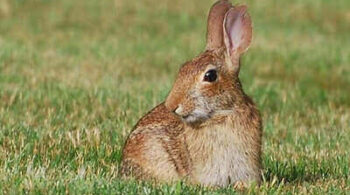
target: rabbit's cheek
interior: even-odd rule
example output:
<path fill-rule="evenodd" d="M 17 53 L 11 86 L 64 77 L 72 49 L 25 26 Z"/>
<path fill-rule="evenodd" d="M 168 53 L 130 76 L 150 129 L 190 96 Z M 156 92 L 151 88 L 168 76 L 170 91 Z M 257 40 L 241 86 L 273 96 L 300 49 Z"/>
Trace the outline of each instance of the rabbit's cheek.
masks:
<path fill-rule="evenodd" d="M 193 98 L 194 104 L 194 108 L 192 112 L 196 115 L 199 115 L 202 119 L 204 115 L 209 115 L 212 109 L 210 103 L 212 98 L 209 97 L 204 95 L 201 93 L 197 93 L 194 95 L 197 95 Z M 204 117 L 207 118 L 207 117 L 208 116 Z"/>
<path fill-rule="evenodd" d="M 218 93 L 218 89 L 219 85 L 218 87 L 219 83 L 217 81 L 216 83 L 212 83 L 207 85 L 202 86 L 201 91 L 201 93 L 203 96 L 210 97 L 216 96 Z"/>
<path fill-rule="evenodd" d="M 186 99 L 185 101 L 183 101 L 181 105 L 183 110 L 182 112 L 183 114 L 181 115 L 185 116 L 191 114 L 195 108 L 195 106 L 193 102 L 192 98 L 190 98 Z"/>

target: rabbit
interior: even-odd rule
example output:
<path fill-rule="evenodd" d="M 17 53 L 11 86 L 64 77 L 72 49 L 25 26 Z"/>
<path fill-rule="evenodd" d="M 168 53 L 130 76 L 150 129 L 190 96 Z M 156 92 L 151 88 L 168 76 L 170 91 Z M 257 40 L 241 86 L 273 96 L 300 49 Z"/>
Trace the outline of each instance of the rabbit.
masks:
<path fill-rule="evenodd" d="M 213 5 L 209 12 L 207 28 L 207 42 L 205 51 L 181 66 L 174 84 L 165 101 L 161 103 L 140 119 L 126 140 L 122 153 L 121 174 L 125 177 L 131 177 L 142 180 L 153 180 L 167 183 L 182 180 L 191 184 L 206 186 L 218 186 L 222 187 L 239 184 L 248 185 L 255 183 L 259 185 L 261 181 L 261 162 L 262 120 L 259 112 L 250 97 L 245 94 L 238 76 L 240 68 L 240 57 L 249 47 L 252 37 L 252 25 L 250 16 L 245 5 L 234 6 L 226 0 L 220 0 Z"/>

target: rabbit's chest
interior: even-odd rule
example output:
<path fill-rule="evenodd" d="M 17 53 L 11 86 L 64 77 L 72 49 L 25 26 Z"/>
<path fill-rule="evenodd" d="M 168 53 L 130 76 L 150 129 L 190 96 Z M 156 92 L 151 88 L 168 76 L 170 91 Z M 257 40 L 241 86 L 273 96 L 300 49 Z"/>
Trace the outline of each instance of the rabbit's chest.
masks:
<path fill-rule="evenodd" d="M 246 154 L 249 150 L 249 146 L 245 140 L 244 136 L 230 126 L 220 126 L 204 129 L 193 136 L 193 142 L 189 144 L 189 149 L 192 159 L 192 171 L 191 175 L 196 182 L 206 185 L 212 185 L 225 186 L 240 181 L 246 181 L 255 174 L 252 162 Z"/>

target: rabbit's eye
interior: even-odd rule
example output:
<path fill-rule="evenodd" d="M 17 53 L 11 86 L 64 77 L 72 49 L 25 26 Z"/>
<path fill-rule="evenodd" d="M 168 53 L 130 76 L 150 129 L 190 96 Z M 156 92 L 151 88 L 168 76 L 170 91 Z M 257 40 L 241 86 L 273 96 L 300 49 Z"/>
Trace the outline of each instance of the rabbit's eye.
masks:
<path fill-rule="evenodd" d="M 204 76 L 204 79 L 203 80 L 207 82 L 212 82 L 216 81 L 217 77 L 217 73 L 216 70 L 212 70 L 214 69 L 207 71 Z"/>

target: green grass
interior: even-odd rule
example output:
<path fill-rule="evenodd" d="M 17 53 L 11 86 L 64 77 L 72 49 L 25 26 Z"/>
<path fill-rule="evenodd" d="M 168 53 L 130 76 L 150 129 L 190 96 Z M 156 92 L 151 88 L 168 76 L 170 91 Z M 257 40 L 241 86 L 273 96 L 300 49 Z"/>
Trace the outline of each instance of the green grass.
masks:
<path fill-rule="evenodd" d="M 121 150 L 127 135 L 140 117 L 166 97 L 179 67 L 184 62 L 192 58 L 204 48 L 207 12 L 214 0 L 171 0 L 115 1 L 83 0 L 76 1 L 66 0 L 0 0 L 0 192 L 7 194 L 26 193 L 89 193 L 104 194 L 138 193 L 153 194 L 234 193 L 232 188 L 213 189 L 190 186 L 180 183 L 166 185 L 120 180 L 118 176 L 118 167 L 121 157 Z M 245 90 L 255 101 L 261 111 L 264 122 L 264 140 L 263 149 L 264 183 L 259 187 L 250 186 L 246 193 L 350 193 L 350 2 L 346 0 L 304 0 L 286 1 L 268 0 L 264 1 L 248 0 L 247 4 L 254 24 L 254 39 L 249 51 L 244 57 L 240 76 Z"/>

